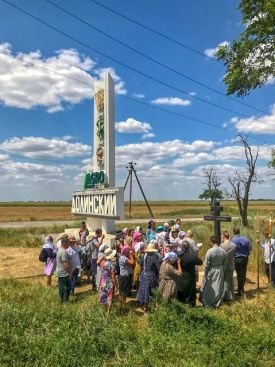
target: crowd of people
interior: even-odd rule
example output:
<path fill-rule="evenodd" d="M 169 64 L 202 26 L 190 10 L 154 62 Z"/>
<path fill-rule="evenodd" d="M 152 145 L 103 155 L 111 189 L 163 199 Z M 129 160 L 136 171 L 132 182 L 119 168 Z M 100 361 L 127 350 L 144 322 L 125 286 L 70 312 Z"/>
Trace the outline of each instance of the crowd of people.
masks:
<path fill-rule="evenodd" d="M 210 247 L 206 253 L 204 261 L 204 275 L 199 290 L 197 289 L 198 273 L 198 267 L 203 264 L 200 254 L 202 244 L 195 241 L 193 230 L 184 231 L 180 219 L 172 223 L 165 223 L 158 227 L 154 221 L 150 220 L 145 231 L 139 226 L 134 229 L 124 228 L 117 236 L 115 246 L 110 247 L 104 241 L 105 237 L 100 228 L 90 234 L 83 221 L 77 238 L 63 234 L 54 245 L 52 236 L 48 236 L 42 249 L 41 256 L 45 262 L 45 268 L 44 272 L 47 277 L 47 285 L 51 286 L 52 276 L 55 271 L 58 278 L 59 295 L 61 303 L 66 302 L 75 294 L 75 289 L 79 281 L 86 276 L 91 285 L 92 291 L 99 291 L 99 302 L 105 307 L 108 314 L 114 299 L 115 293 L 119 292 L 120 308 L 122 310 L 127 298 L 135 295 L 138 306 L 143 308 L 144 312 L 148 311 L 149 305 L 154 296 L 154 290 L 158 289 L 162 298 L 169 301 L 174 298 L 193 307 L 196 305 L 197 295 L 203 306 L 217 308 L 225 301 L 233 301 L 236 296 L 243 296 L 248 260 L 252 248 L 250 242 L 246 237 L 241 236 L 239 228 L 234 228 L 232 238 L 227 231 L 223 231 L 221 244 L 215 236 L 209 238 Z M 268 268 L 270 259 L 272 263 L 272 283 L 275 287 L 275 241 L 258 244 L 265 248 L 265 263 Z M 233 275 L 235 269 L 237 276 L 237 289 L 235 293 Z"/>

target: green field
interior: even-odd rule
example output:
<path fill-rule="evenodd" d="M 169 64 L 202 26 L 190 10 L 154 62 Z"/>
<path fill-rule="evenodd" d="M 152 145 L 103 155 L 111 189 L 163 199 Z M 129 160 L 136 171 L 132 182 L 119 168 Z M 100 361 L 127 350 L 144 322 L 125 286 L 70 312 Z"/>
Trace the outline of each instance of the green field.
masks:
<path fill-rule="evenodd" d="M 267 291 L 264 297 L 255 298 L 253 303 L 246 299 L 231 306 L 224 306 L 218 310 L 209 310 L 201 308 L 191 309 L 176 302 L 170 304 L 154 302 L 152 311 L 146 316 L 142 316 L 134 309 L 135 301 L 128 303 L 124 315 L 119 314 L 117 301 L 107 321 L 97 303 L 96 295 L 91 295 L 90 291 L 84 292 L 77 296 L 67 305 L 60 306 L 56 288 L 48 289 L 40 285 L 18 282 L 11 280 L 1 280 L 0 285 L 0 298 L 1 302 L 0 315 L 0 367 L 62 367 L 111 366 L 156 367 L 160 366 L 203 367 L 207 366 L 216 367 L 273 367 L 275 363 L 275 332 L 274 293 Z"/>
<path fill-rule="evenodd" d="M 45 221 L 56 220 L 78 220 L 80 218 L 71 214 L 71 202 L 61 201 L 59 202 L 4 202 L 0 203 L 0 222 L 15 221 L 37 221 L 41 220 Z M 209 214 L 209 202 L 205 201 L 186 201 L 151 201 L 150 205 L 155 218 L 170 218 L 201 217 L 205 214 Z M 249 216 L 269 216 L 271 211 L 275 212 L 275 200 L 251 200 L 249 204 L 248 213 Z M 144 201 L 134 201 L 132 204 L 132 213 L 131 217 L 135 219 L 148 219 L 150 215 Z M 236 201 L 223 200 L 220 205 L 224 208 L 223 214 L 234 216 L 239 216 Z M 125 205 L 125 217 L 129 219 L 129 204 L 126 200 Z"/>

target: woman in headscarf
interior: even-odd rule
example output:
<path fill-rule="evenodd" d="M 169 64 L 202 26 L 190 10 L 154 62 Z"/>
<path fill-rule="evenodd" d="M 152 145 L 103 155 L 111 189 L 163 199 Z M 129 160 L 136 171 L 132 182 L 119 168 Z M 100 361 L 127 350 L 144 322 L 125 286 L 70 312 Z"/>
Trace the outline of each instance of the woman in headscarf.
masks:
<path fill-rule="evenodd" d="M 72 237 L 69 237 L 69 241 L 70 245 L 67 251 L 69 255 L 71 267 L 72 267 L 71 280 L 71 294 L 73 297 L 75 289 L 75 288 L 77 284 L 79 272 L 81 264 L 80 265 L 79 249 L 77 245 L 77 242 L 74 236 L 70 236 Z"/>
<path fill-rule="evenodd" d="M 160 258 L 158 253 L 155 247 L 155 243 L 151 241 L 145 251 L 145 256 L 141 258 L 140 263 L 141 269 L 139 289 L 137 295 L 137 299 L 140 305 L 143 306 L 144 311 L 147 312 L 148 310 L 149 299 L 152 294 L 152 289 L 156 287 L 157 283 L 158 276 L 160 264 Z"/>
<path fill-rule="evenodd" d="M 134 266 L 135 262 L 132 252 L 128 246 L 124 246 L 122 250 L 121 249 L 121 254 L 119 258 L 119 267 L 120 271 L 119 282 L 119 291 L 120 295 L 121 311 L 123 305 L 126 301 L 126 297 L 128 297 L 131 295 L 132 287 L 132 267 Z"/>
<path fill-rule="evenodd" d="M 181 264 L 176 253 L 172 252 L 168 252 L 165 256 L 162 264 L 160 268 L 160 280 L 159 289 L 163 298 L 167 300 L 171 300 L 171 299 L 176 297 L 177 293 L 177 280 L 181 277 L 182 273 Z M 177 264 L 178 269 L 175 268 Z"/>
<path fill-rule="evenodd" d="M 52 278 L 52 276 L 56 268 L 56 257 L 57 249 L 55 245 L 53 243 L 53 237 L 49 235 L 45 238 L 45 242 L 43 245 L 43 249 L 46 255 L 47 260 L 46 261 L 44 271 L 45 276 L 46 274 L 47 280 L 47 286 L 51 286 Z"/>
<path fill-rule="evenodd" d="M 98 256 L 98 260 L 100 260 L 101 256 L 103 258 L 105 257 L 104 253 L 107 248 L 109 247 L 108 244 L 102 244 L 99 248 Z M 100 265 L 97 265 L 96 283 L 97 290 L 99 287 L 99 286 L 101 275 L 101 269 Z"/>
<path fill-rule="evenodd" d="M 138 242 L 135 246 L 135 266 L 133 276 L 133 289 L 137 290 L 139 285 L 139 278 L 141 269 L 140 265 L 140 261 L 145 249 L 145 243 L 143 242 Z"/>
<path fill-rule="evenodd" d="M 114 267 L 115 263 L 116 251 L 107 246 L 104 252 L 104 256 L 100 256 L 97 261 L 97 265 L 99 266 L 101 270 L 100 274 L 99 291 L 99 303 L 103 305 L 108 316 L 113 300 L 114 296 L 115 286 L 115 276 Z"/>
<path fill-rule="evenodd" d="M 155 230 L 156 224 L 154 220 L 150 220 L 148 223 L 146 234 L 146 239 L 152 240 L 152 236 L 154 236 L 156 232 Z"/>

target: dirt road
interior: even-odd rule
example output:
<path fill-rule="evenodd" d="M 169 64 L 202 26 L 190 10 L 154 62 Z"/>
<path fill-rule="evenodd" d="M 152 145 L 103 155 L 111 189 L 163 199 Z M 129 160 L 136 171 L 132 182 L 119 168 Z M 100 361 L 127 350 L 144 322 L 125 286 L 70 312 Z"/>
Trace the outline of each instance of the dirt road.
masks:
<path fill-rule="evenodd" d="M 6 222 L 0 223 L 0 228 L 16 228 L 37 227 L 48 227 L 56 225 L 60 226 L 65 225 L 73 226 L 76 221 L 21 221 L 17 222 Z M 117 219 L 116 224 L 136 224 L 149 222 L 150 218 L 147 219 L 132 219 L 118 220 Z M 189 217 L 191 218 L 184 218 L 183 217 L 182 222 L 199 222 L 203 221 L 203 218 L 193 217 Z M 167 222 L 172 219 L 171 218 L 167 219 L 168 218 L 162 218 L 158 219 L 155 219 L 156 222 L 161 223 Z"/>

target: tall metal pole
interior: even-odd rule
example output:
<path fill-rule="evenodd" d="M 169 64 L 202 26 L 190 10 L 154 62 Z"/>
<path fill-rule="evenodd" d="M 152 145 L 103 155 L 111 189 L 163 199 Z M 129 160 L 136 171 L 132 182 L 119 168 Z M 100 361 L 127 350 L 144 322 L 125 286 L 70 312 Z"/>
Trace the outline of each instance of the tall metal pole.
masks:
<path fill-rule="evenodd" d="M 132 166 L 133 170 L 135 176 L 140 189 L 143 196 L 143 197 L 148 209 L 152 219 L 153 217 L 154 219 L 154 217 L 149 204 L 147 200 L 144 192 L 141 185 L 139 180 L 135 169 L 134 170 L 134 166 L 133 168 Z"/>
<path fill-rule="evenodd" d="M 129 197 L 129 218 L 131 218 L 132 204 L 132 172 L 133 168 L 131 163 L 130 165 L 130 169 L 131 167 L 130 174 L 130 182 Z"/>

